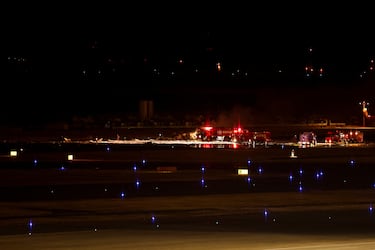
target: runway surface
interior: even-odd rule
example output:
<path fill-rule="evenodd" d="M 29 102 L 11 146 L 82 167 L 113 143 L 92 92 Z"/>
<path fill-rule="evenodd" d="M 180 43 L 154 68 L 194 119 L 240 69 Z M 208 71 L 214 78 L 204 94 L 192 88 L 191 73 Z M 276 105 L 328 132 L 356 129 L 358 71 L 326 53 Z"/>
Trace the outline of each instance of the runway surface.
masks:
<path fill-rule="evenodd" d="M 120 147 L 69 145 L 33 145 L 20 145 L 17 157 L 8 156 L 12 146 L 3 145 L 0 160 L 0 194 L 2 198 L 0 205 L 0 244 L 2 249 L 312 249 L 374 249 L 375 218 L 372 207 L 375 201 L 375 160 L 373 146 L 364 145 L 357 147 L 298 148 L 284 147 L 233 149 L 213 149 L 170 147 Z M 247 174 L 239 174 L 239 169 L 248 170 Z M 69 154 L 74 155 L 73 160 L 66 160 Z M 290 157 L 293 148 L 297 158 Z"/>

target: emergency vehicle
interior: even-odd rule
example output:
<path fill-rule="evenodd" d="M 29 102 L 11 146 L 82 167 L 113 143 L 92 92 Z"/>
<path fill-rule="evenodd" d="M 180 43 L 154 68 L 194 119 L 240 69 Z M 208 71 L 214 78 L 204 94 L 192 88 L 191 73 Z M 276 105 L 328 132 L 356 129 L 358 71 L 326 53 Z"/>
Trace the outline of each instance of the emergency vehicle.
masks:
<path fill-rule="evenodd" d="M 343 130 L 337 130 L 334 132 L 331 131 L 327 132 L 327 136 L 325 138 L 325 143 L 331 143 L 335 144 L 340 143 L 363 143 L 364 141 L 364 133 L 358 130 L 351 130 L 347 131 Z"/>
<path fill-rule="evenodd" d="M 311 131 L 307 131 L 309 132 L 304 132 L 299 135 L 299 139 L 298 144 L 304 147 L 305 146 L 315 146 L 317 143 L 317 137 L 315 133 Z"/>
<path fill-rule="evenodd" d="M 222 127 L 203 126 L 197 129 L 195 133 L 196 135 L 196 139 L 204 141 L 226 141 L 235 142 L 243 144 L 252 144 L 254 143 L 259 144 L 263 144 L 267 143 L 271 141 L 271 132 L 267 131 L 250 131 L 246 129 L 239 127 L 230 128 Z"/>

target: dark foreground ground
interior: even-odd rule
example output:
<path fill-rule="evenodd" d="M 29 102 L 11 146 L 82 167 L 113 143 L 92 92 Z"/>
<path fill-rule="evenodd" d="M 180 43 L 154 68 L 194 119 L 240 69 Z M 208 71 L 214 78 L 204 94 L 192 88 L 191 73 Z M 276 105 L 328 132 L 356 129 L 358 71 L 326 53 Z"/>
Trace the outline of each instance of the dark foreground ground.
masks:
<path fill-rule="evenodd" d="M 0 169 L 0 249 L 211 249 L 374 249 L 375 219 L 372 208 L 375 201 L 375 148 L 368 145 L 357 147 L 308 148 L 304 149 L 284 147 L 233 149 L 206 149 L 179 147 L 128 146 L 43 144 L 9 145 L 1 146 Z M 17 157 L 9 157 L 9 151 L 15 147 L 21 148 Z M 248 174 L 238 175 L 238 169 L 248 170 Z M 289 158 L 292 148 L 298 158 Z M 73 154 L 73 160 L 67 160 L 67 154 Z"/>

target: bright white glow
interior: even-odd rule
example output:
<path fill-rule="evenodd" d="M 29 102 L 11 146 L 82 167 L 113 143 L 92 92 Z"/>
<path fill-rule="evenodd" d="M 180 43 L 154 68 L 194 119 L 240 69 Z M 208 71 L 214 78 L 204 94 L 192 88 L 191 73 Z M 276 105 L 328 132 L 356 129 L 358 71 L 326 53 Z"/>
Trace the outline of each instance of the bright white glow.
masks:
<path fill-rule="evenodd" d="M 16 150 L 12 150 L 11 152 L 10 150 L 10 156 L 12 157 L 16 157 L 18 153 Z"/>
<path fill-rule="evenodd" d="M 290 158 L 297 158 L 297 154 L 296 156 L 294 149 L 291 150 Z"/>
<path fill-rule="evenodd" d="M 73 160 L 73 155 L 71 154 L 68 155 L 68 160 L 71 161 Z"/>
<path fill-rule="evenodd" d="M 217 66 L 217 70 L 220 71 L 221 71 L 221 63 L 219 62 L 215 65 Z"/>
<path fill-rule="evenodd" d="M 238 169 L 238 175 L 248 175 L 248 169 Z"/>

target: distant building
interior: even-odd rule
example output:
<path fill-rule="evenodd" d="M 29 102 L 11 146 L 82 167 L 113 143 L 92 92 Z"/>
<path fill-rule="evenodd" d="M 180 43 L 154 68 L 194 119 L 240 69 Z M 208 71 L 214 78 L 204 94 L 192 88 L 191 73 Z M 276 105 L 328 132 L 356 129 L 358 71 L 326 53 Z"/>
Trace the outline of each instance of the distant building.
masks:
<path fill-rule="evenodd" d="M 153 118 L 154 110 L 154 105 L 152 100 L 141 100 L 139 104 L 139 110 L 140 120 L 143 121 L 151 120 Z"/>

